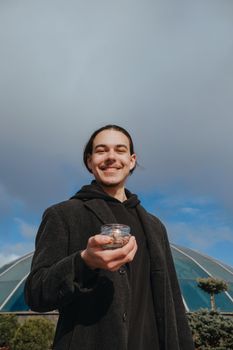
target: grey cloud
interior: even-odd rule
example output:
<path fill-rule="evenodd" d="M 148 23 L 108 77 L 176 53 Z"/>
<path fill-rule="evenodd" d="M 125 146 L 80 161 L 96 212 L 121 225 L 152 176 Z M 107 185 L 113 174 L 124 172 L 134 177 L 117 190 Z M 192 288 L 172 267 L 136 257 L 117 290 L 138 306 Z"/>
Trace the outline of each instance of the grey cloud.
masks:
<path fill-rule="evenodd" d="M 208 248 L 216 246 L 219 243 L 225 242 L 229 244 L 233 245 L 233 232 L 231 228 L 227 226 L 210 227 L 205 225 L 201 225 L 197 227 L 194 227 L 189 224 L 184 222 L 178 223 L 169 223 L 167 224 L 169 235 L 171 242 L 176 242 L 178 245 L 181 241 L 184 246 L 184 239 L 187 246 L 194 248 L 193 249 L 201 251 L 206 251 Z"/>
<path fill-rule="evenodd" d="M 29 223 L 19 218 L 15 218 L 15 220 L 18 224 L 20 227 L 20 231 L 23 237 L 27 238 L 28 239 L 35 238 L 35 237 L 37 231 L 37 227 L 36 226 Z"/>
<path fill-rule="evenodd" d="M 232 184 L 233 166 L 232 159 L 233 102 L 232 98 L 233 82 L 232 74 L 233 34 L 232 10 L 233 3 L 228 1 L 120 1 L 116 2 L 50 1 L 33 2 L 24 0 L 20 2 L 0 3 L 0 36 L 2 51 L 0 62 L 1 79 L 0 84 L 1 128 L 0 133 L 1 183 L 11 196 L 18 198 L 35 210 L 52 201 L 63 199 L 74 187 L 89 179 L 81 163 L 83 146 L 92 130 L 106 123 L 118 123 L 129 129 L 133 136 L 142 169 L 129 180 L 133 187 L 143 186 L 146 192 L 156 187 L 166 189 L 176 186 L 196 195 L 214 196 L 233 212 L 233 195 Z"/>
<path fill-rule="evenodd" d="M 1 180 L 5 185 L 8 197 L 8 201 L 3 197 L 0 198 L 0 204 L 2 208 L 11 209 L 16 201 L 15 198 L 17 198 L 19 202 L 29 210 L 40 210 L 45 206 L 49 205 L 56 201 L 62 200 L 73 193 L 76 187 L 72 188 L 73 184 L 81 185 L 84 175 L 84 167 L 82 166 L 78 167 L 74 160 L 72 164 L 71 162 L 67 161 L 61 156 L 51 155 L 35 152 L 25 151 L 21 152 L 19 147 L 18 152 L 15 149 L 13 154 L 9 152 L 6 154 L 2 154 L 1 162 L 2 166 L 1 175 Z"/>
<path fill-rule="evenodd" d="M 15 196 L 11 196 L 3 184 L 0 183 L 0 218 L 4 217 L 4 215 L 6 215 L 12 210 L 13 206 L 20 203 L 20 200 Z"/>

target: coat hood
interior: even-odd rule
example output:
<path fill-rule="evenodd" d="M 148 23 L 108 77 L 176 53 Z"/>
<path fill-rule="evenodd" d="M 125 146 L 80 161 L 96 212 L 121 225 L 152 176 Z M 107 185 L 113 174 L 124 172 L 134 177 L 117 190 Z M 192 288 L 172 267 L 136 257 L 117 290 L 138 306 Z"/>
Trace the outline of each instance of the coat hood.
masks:
<path fill-rule="evenodd" d="M 102 199 L 108 202 L 122 203 L 119 200 L 107 194 L 99 184 L 94 180 L 93 180 L 91 184 L 83 186 L 75 195 L 70 198 L 73 199 L 79 199 L 85 201 L 87 201 L 93 199 Z M 123 204 L 127 207 L 136 207 L 140 202 L 140 201 L 137 196 L 126 189 L 125 190 L 127 200 L 126 200 L 121 204 Z"/>

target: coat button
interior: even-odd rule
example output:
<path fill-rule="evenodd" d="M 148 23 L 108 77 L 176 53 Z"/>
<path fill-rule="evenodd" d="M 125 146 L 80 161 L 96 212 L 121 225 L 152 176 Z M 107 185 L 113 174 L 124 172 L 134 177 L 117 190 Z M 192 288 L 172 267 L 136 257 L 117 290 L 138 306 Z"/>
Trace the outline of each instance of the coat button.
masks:
<path fill-rule="evenodd" d="M 119 273 L 122 275 L 124 275 L 126 272 L 125 268 L 121 267 L 120 266 Z"/>
<path fill-rule="evenodd" d="M 60 298 L 64 297 L 64 292 L 61 290 L 59 290 L 59 297 L 62 297 Z"/>
<path fill-rule="evenodd" d="M 124 322 L 126 322 L 127 318 L 127 312 L 124 312 L 122 317 Z"/>

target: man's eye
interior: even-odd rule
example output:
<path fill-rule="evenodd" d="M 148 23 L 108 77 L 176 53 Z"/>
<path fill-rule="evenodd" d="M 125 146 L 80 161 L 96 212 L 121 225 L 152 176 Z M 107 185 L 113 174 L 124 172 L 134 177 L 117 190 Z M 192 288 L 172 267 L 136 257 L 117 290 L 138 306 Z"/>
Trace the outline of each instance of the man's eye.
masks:
<path fill-rule="evenodd" d="M 98 149 L 97 148 L 96 153 L 104 153 L 105 150 L 103 149 Z"/>

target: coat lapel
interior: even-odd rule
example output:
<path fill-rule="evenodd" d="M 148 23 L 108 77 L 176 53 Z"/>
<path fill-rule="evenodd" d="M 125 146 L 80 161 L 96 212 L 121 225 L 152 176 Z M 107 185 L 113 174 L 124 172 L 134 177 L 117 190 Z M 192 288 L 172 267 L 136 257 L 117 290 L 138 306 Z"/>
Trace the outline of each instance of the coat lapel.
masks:
<path fill-rule="evenodd" d="M 84 201 L 84 206 L 86 207 L 93 212 L 96 216 L 103 224 L 116 223 L 117 223 L 116 219 L 112 212 L 110 208 L 107 204 L 105 200 L 99 199 L 92 199 L 85 202 Z"/>
<path fill-rule="evenodd" d="M 151 271 L 164 271 L 165 266 L 164 247 L 164 243 L 163 236 L 160 223 L 158 219 L 157 223 L 154 219 L 153 221 L 152 217 L 146 211 L 141 205 L 137 206 L 137 210 L 138 214 L 143 226 L 144 232 L 146 236 L 148 244 L 148 248 L 150 256 L 151 266 Z"/>
<path fill-rule="evenodd" d="M 152 218 L 146 211 L 143 207 L 139 205 L 137 209 L 138 214 L 143 226 L 147 241 L 148 245 L 148 249 L 150 258 L 151 278 L 151 282 L 152 292 L 154 304 L 154 309 L 157 323 L 158 331 L 160 342 L 160 346 L 163 350 L 167 349 L 166 344 L 165 336 L 166 332 L 166 327 L 165 323 L 166 315 L 166 268 L 163 233 L 161 227 L 160 221 Z"/>

